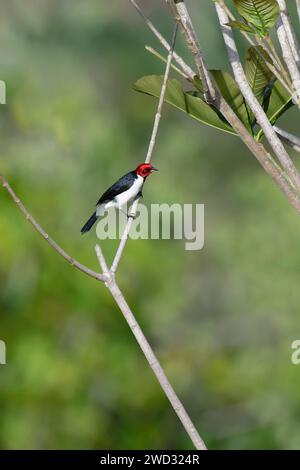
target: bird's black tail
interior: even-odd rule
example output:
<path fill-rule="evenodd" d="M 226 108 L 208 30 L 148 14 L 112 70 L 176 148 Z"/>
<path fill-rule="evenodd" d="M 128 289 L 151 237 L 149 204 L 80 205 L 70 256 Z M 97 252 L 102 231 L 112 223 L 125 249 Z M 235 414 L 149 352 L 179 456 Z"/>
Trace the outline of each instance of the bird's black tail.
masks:
<path fill-rule="evenodd" d="M 98 217 L 97 216 L 95 211 L 93 214 L 82 228 L 81 231 L 82 234 L 88 232 L 92 227 L 95 223 Z"/>

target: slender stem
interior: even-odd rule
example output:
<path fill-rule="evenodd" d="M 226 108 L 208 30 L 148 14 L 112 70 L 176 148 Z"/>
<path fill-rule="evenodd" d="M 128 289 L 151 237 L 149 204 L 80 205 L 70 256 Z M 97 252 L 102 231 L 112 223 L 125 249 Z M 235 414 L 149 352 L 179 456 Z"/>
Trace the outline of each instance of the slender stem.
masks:
<path fill-rule="evenodd" d="M 116 282 L 115 282 L 113 278 L 106 284 L 121 311 L 130 328 L 145 356 L 161 387 L 169 400 L 173 408 L 191 439 L 196 449 L 201 450 L 206 450 L 206 446 L 188 415 L 182 403 L 177 396 L 167 377 L 144 334 Z"/>
<path fill-rule="evenodd" d="M 281 140 L 285 143 L 290 146 L 296 151 L 300 153 L 300 138 L 282 129 L 277 127 L 278 126 L 273 126 L 273 127 L 275 131 L 278 135 Z"/>
<path fill-rule="evenodd" d="M 300 191 L 300 176 L 295 166 L 273 128 L 261 106 L 254 94 L 246 78 L 241 62 L 231 28 L 228 24 L 228 17 L 221 4 L 217 2 L 215 5 L 228 55 L 235 79 L 245 99 L 256 118 L 271 146 L 275 154 L 292 182 L 298 191 Z"/>
<path fill-rule="evenodd" d="M 152 156 L 155 145 L 159 127 L 164 100 L 167 88 L 167 84 L 170 72 L 176 38 L 178 26 L 176 22 L 174 29 L 171 46 L 169 52 L 167 61 L 159 100 L 153 126 L 151 137 L 149 143 L 145 161 L 148 164 L 151 160 Z M 139 199 L 137 199 L 133 204 L 131 209 L 131 213 L 132 217 L 129 217 L 128 221 L 125 228 L 113 262 L 111 268 L 112 273 L 115 273 L 117 269 L 127 242 L 129 234 L 133 221 L 135 215 L 137 210 Z"/>
<path fill-rule="evenodd" d="M 161 118 L 161 114 L 166 93 L 167 88 L 167 84 L 170 72 L 172 59 L 173 57 L 173 52 L 175 44 L 178 26 L 176 23 L 173 35 L 171 46 L 168 57 L 166 65 L 164 77 L 159 99 L 152 132 L 145 161 L 147 163 L 149 163 L 152 157 L 153 152 L 156 142 L 157 135 Z"/>
<path fill-rule="evenodd" d="M 157 58 L 161 60 L 162 62 L 167 63 L 167 59 L 160 54 L 157 50 L 150 46 L 145 46 L 145 48 L 146 50 Z M 171 64 L 172 69 L 178 73 L 180 75 L 187 80 L 189 80 L 189 78 L 182 70 L 175 66 L 176 65 Z"/>
<path fill-rule="evenodd" d="M 181 422 L 192 441 L 196 449 L 201 450 L 208 450 L 194 425 L 168 379 L 155 354 L 136 319 L 116 281 L 113 273 L 109 273 L 109 279 L 105 284 L 122 313 L 135 338 L 148 362 L 160 385 Z M 99 245 L 97 244 L 95 248 L 100 267 L 105 270 L 107 269 L 106 261 Z"/>
<path fill-rule="evenodd" d="M 300 50 L 296 35 L 295 34 L 291 21 L 290 17 L 285 0 L 277 0 L 280 10 L 280 14 L 284 27 L 288 40 L 292 53 L 297 65 L 298 69 L 300 68 Z"/>
<path fill-rule="evenodd" d="M 0 180 L 3 186 L 8 192 L 11 197 L 25 217 L 32 225 L 35 229 L 47 242 L 51 247 L 71 265 L 91 277 L 99 281 L 104 281 L 106 277 L 98 273 L 93 271 L 84 265 L 79 262 L 59 246 L 48 234 L 40 225 L 27 209 L 13 190 L 9 184 L 4 177 L 0 174 Z"/>
<path fill-rule="evenodd" d="M 109 269 L 107 264 L 103 253 L 101 248 L 99 244 L 96 244 L 95 248 L 96 254 L 100 267 L 101 268 L 104 275 L 109 276 Z"/>
<path fill-rule="evenodd" d="M 297 64 L 293 55 L 291 47 L 283 23 L 282 18 L 283 17 L 279 16 L 276 25 L 277 36 L 282 50 L 282 54 L 286 65 L 292 80 L 293 87 L 295 91 L 293 98 L 299 108 L 300 108 L 300 73 L 298 69 Z"/>
<path fill-rule="evenodd" d="M 268 49 L 267 51 L 275 64 L 276 64 L 276 68 L 277 72 L 276 76 L 279 80 L 280 81 L 286 83 L 286 87 L 287 85 L 291 94 L 292 94 L 292 82 L 290 77 L 276 50 L 270 37 L 270 36 L 266 35 L 268 36 L 262 40 L 259 37 L 259 42 L 263 47 L 267 47 Z"/>
<path fill-rule="evenodd" d="M 296 0 L 297 11 L 299 20 L 300 23 L 300 0 Z"/>
<path fill-rule="evenodd" d="M 185 4 L 183 1 L 176 1 L 176 6 L 172 0 L 166 0 L 167 4 L 169 5 L 170 9 L 175 15 L 175 19 L 180 23 L 182 32 L 192 52 L 198 72 L 199 77 L 202 83 L 203 89 L 204 98 L 208 104 L 213 104 L 216 98 L 216 94 L 214 86 L 210 75 L 205 64 L 198 39 Z"/>
<path fill-rule="evenodd" d="M 145 23 L 153 34 L 154 34 L 163 47 L 169 52 L 170 52 L 171 47 L 169 43 L 155 27 L 151 21 L 143 12 L 135 0 L 129 0 L 130 2 L 145 22 Z M 181 68 L 186 75 L 188 76 L 190 81 L 193 81 L 193 79 L 196 74 L 174 50 L 173 53 L 173 57 L 176 62 Z"/>
<path fill-rule="evenodd" d="M 264 44 L 268 51 L 268 53 L 272 59 L 279 72 L 285 70 L 280 58 L 277 52 L 269 35 L 267 35 L 261 42 Z"/>
<path fill-rule="evenodd" d="M 135 217 L 129 217 L 127 223 L 123 232 L 122 237 L 115 256 L 112 264 L 110 270 L 113 274 L 115 274 L 118 267 L 124 250 L 127 242 L 132 225 L 134 218 Z M 139 199 L 137 199 L 133 204 L 131 208 L 131 211 L 132 215 L 135 215 L 137 210 Z"/>

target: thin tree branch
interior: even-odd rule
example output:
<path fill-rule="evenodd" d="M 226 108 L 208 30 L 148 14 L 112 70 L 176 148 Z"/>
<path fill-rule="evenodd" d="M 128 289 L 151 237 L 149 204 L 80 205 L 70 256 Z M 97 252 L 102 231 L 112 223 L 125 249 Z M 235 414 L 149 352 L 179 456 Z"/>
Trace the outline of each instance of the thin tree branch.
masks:
<path fill-rule="evenodd" d="M 99 244 L 98 243 L 95 247 L 96 255 L 101 269 L 106 278 L 109 276 L 110 276 L 109 269 L 107 264 L 103 253 Z"/>
<path fill-rule="evenodd" d="M 160 122 L 162 109 L 167 88 L 168 77 L 170 72 L 177 32 L 178 27 L 176 22 L 175 26 L 171 46 L 169 52 L 165 70 L 164 77 L 159 100 L 157 109 L 155 117 L 151 136 L 145 160 L 148 164 L 151 160 L 155 144 Z M 133 204 L 131 209 L 131 213 L 126 226 L 123 233 L 118 249 L 112 264 L 111 269 L 112 273 L 115 273 L 118 267 L 120 260 L 128 239 L 129 233 L 136 213 L 139 200 L 138 198 Z"/>
<path fill-rule="evenodd" d="M 277 0 L 278 6 L 279 4 L 280 14 L 284 27 L 287 36 L 292 52 L 294 58 L 296 62 L 298 69 L 300 68 L 300 50 L 298 42 L 292 25 L 291 22 L 290 16 L 287 8 L 285 0 Z"/>
<path fill-rule="evenodd" d="M 297 11 L 299 20 L 300 23 L 300 0 L 296 0 Z"/>
<path fill-rule="evenodd" d="M 213 104 L 216 98 L 216 94 L 211 77 L 208 71 L 205 63 L 203 57 L 198 39 L 192 23 L 189 16 L 185 3 L 175 1 L 176 5 L 171 0 L 166 0 L 166 1 L 174 15 L 175 20 L 180 23 L 182 32 L 187 42 L 194 57 L 194 59 L 198 72 L 199 77 L 202 83 L 203 89 L 204 98 L 208 104 Z"/>
<path fill-rule="evenodd" d="M 162 389 L 169 400 L 174 410 L 179 418 L 187 433 L 190 437 L 196 449 L 201 450 L 205 450 L 207 449 L 203 441 L 186 411 L 182 403 L 179 399 L 174 390 L 151 347 L 128 304 L 125 299 L 118 285 L 115 280 L 114 274 L 110 272 L 108 281 L 105 284 L 122 313 L 133 334 L 158 381 Z M 99 245 L 96 245 L 95 249 L 101 269 L 104 269 L 103 274 L 107 273 L 107 265 L 103 254 Z"/>
<path fill-rule="evenodd" d="M 273 150 L 278 159 L 281 163 L 284 169 L 298 191 L 300 191 L 300 176 L 295 166 L 273 128 L 269 120 L 253 92 L 246 78 L 241 62 L 234 38 L 232 33 L 232 29 L 228 24 L 228 16 L 220 3 L 216 2 L 215 5 L 216 10 L 219 20 L 230 63 L 234 74 L 235 79 L 245 99 L 255 116 L 258 123 L 261 127 Z"/>
<path fill-rule="evenodd" d="M 293 93 L 292 85 L 291 80 L 284 66 L 280 60 L 276 62 L 277 66 L 275 66 L 267 60 L 263 55 L 258 47 L 256 47 L 256 51 L 261 57 L 264 61 L 270 70 L 286 90 L 286 91 L 292 95 Z M 274 64 L 274 54 L 270 55 L 270 46 L 274 47 L 269 40 L 269 49 L 263 40 L 259 38 L 257 46 L 261 46 L 264 50 L 270 57 Z"/>
<path fill-rule="evenodd" d="M 150 366 L 171 404 L 192 441 L 196 449 L 201 450 L 206 450 L 206 447 L 204 443 L 188 415 L 182 403 L 177 396 L 172 386 L 166 376 L 159 362 L 152 349 L 135 318 L 122 293 L 117 284 L 113 281 L 107 283 L 107 286 L 116 302 L 123 314 L 146 358 Z"/>
<path fill-rule="evenodd" d="M 145 48 L 146 50 L 157 58 L 161 60 L 162 62 L 167 63 L 167 59 L 158 52 L 157 50 L 150 46 L 146 45 Z M 180 75 L 187 80 L 189 80 L 189 78 L 182 70 L 175 66 L 176 65 L 171 64 L 172 69 L 178 73 Z"/>
<path fill-rule="evenodd" d="M 59 246 L 48 234 L 40 225 L 30 213 L 13 190 L 5 178 L 0 174 L 0 180 L 2 184 L 25 217 L 33 226 L 38 233 L 44 238 L 51 247 L 71 265 L 91 277 L 99 281 L 104 281 L 105 277 L 99 273 L 95 272 L 79 262 Z"/>
<path fill-rule="evenodd" d="M 293 87 L 295 91 L 293 98 L 298 107 L 300 108 L 300 73 L 298 69 L 297 64 L 293 55 L 291 47 L 283 24 L 282 17 L 279 15 L 276 25 L 277 36 L 280 44 L 284 61 L 287 67 L 289 73 L 292 80 Z"/>
<path fill-rule="evenodd" d="M 278 126 L 273 126 L 274 129 L 277 134 L 282 141 L 293 148 L 296 151 L 300 153 L 300 138 L 282 129 L 277 127 Z"/>
<path fill-rule="evenodd" d="M 151 21 L 143 12 L 137 3 L 133 0 L 129 0 L 132 5 L 143 19 L 150 30 L 156 37 L 163 47 L 170 53 L 171 47 L 168 42 L 162 35 L 155 27 Z M 193 81 L 193 78 L 196 74 L 174 50 L 173 52 L 173 57 L 177 64 L 181 67 L 183 71 L 190 81 Z"/>
<path fill-rule="evenodd" d="M 150 140 L 146 157 L 145 162 L 149 163 L 152 157 L 153 151 L 155 146 L 160 122 L 161 118 L 161 114 L 164 102 L 164 100 L 167 88 L 167 84 L 170 72 L 173 55 L 173 52 L 175 45 L 176 38 L 178 26 L 176 23 L 174 30 L 173 36 L 171 44 L 171 48 L 168 55 L 163 82 L 159 99 L 158 104 L 157 111 L 155 116 L 153 128 L 152 133 Z"/>
<path fill-rule="evenodd" d="M 118 267 L 125 247 L 127 242 L 132 225 L 135 217 L 139 201 L 139 199 L 137 199 L 133 204 L 131 208 L 131 213 L 124 230 L 122 236 L 121 240 L 112 264 L 110 270 L 113 274 L 115 274 Z"/>

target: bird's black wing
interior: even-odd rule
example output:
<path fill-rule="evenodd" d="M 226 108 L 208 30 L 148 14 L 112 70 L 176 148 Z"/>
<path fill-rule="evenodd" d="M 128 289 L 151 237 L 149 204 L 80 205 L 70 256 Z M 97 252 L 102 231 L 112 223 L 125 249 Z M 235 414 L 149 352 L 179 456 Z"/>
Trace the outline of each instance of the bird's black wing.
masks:
<path fill-rule="evenodd" d="M 109 188 L 106 190 L 97 203 L 97 205 L 103 204 L 107 202 L 112 200 L 118 195 L 129 189 L 132 185 L 137 177 L 135 171 L 131 171 L 123 176 Z"/>

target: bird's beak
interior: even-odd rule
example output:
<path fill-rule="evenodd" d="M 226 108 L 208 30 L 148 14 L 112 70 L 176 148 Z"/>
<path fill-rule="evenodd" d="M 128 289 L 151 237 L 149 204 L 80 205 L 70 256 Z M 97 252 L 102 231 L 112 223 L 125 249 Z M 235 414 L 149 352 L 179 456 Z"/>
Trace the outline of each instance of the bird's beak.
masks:
<path fill-rule="evenodd" d="M 158 169 L 152 166 L 151 171 L 160 171 Z"/>

